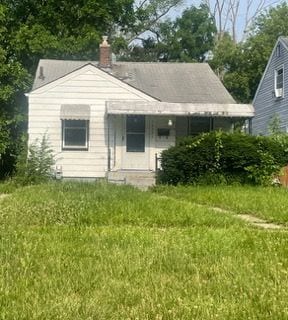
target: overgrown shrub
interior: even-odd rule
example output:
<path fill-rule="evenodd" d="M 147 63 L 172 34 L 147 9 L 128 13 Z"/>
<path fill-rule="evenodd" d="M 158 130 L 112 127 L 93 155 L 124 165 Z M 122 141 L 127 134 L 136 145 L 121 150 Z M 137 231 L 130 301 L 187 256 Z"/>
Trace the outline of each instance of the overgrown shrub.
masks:
<path fill-rule="evenodd" d="M 54 162 L 52 151 L 49 146 L 49 142 L 45 134 L 41 141 L 37 139 L 35 142 L 27 147 L 27 139 L 23 137 L 23 144 L 22 151 L 19 156 L 16 166 L 16 173 L 14 181 L 22 185 L 34 184 L 47 182 L 52 177 L 51 168 L 53 166 Z"/>
<path fill-rule="evenodd" d="M 266 184 L 270 183 L 272 176 L 278 173 L 281 167 L 288 163 L 288 138 L 285 142 L 274 137 L 259 137 L 247 135 L 240 133 L 225 133 L 220 131 L 216 132 L 206 133 L 193 137 L 185 138 L 176 146 L 162 152 L 162 169 L 159 173 L 158 178 L 159 183 L 172 184 L 176 184 L 180 183 L 185 184 L 193 183 L 198 184 L 228 184 L 235 183 L 240 184 L 244 183 L 257 184 Z"/>

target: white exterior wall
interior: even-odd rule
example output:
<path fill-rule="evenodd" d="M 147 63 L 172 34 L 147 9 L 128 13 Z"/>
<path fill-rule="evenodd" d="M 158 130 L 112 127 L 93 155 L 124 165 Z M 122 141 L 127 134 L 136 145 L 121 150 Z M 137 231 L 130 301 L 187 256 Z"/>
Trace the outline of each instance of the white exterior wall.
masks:
<path fill-rule="evenodd" d="M 154 171 L 155 169 L 155 155 L 160 156 L 162 151 L 170 147 L 171 146 L 175 145 L 176 136 L 175 133 L 175 116 L 160 116 L 146 115 L 146 126 L 147 132 L 146 139 L 148 139 L 148 148 L 144 151 L 148 153 L 149 159 L 147 165 L 147 169 Z M 123 155 L 123 151 L 126 147 L 123 142 L 123 138 L 125 134 L 125 115 L 110 115 L 110 139 L 111 169 L 113 171 L 121 170 L 123 163 L 122 159 Z M 169 136 L 158 136 L 158 128 L 163 128 L 169 129 Z M 169 119 L 172 120 L 172 126 L 169 126 L 168 123 Z"/>
<path fill-rule="evenodd" d="M 108 166 L 108 133 L 106 109 L 106 101 L 113 100 L 148 101 L 154 101 L 154 99 L 127 85 L 93 66 L 88 65 L 62 78 L 35 90 L 28 95 L 29 99 L 29 124 L 28 131 L 30 144 L 47 134 L 48 140 L 55 156 L 56 166 L 62 166 L 63 177 L 93 178 L 104 177 Z M 61 104 L 85 104 L 90 106 L 91 113 L 89 124 L 89 146 L 88 151 L 74 151 L 62 150 L 62 132 L 60 114 Z"/>
<path fill-rule="evenodd" d="M 155 131 L 154 129 L 155 137 L 155 154 L 156 152 L 159 156 L 160 155 L 162 151 L 170 147 L 175 145 L 176 137 L 175 129 L 176 123 L 176 117 L 174 116 L 169 117 L 165 116 L 167 117 L 156 117 L 155 120 Z M 169 136 L 158 136 L 158 129 L 169 129 Z M 170 126 L 168 123 L 169 119 L 170 121 L 171 119 L 172 123 Z"/>

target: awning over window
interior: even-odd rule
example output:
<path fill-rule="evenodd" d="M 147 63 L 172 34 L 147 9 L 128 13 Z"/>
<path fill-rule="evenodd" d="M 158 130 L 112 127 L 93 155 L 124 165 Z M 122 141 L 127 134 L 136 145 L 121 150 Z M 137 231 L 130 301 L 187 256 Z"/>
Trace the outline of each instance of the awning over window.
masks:
<path fill-rule="evenodd" d="M 74 104 L 68 105 L 70 104 L 64 104 L 66 105 L 61 105 L 60 118 L 63 120 L 89 120 L 90 118 L 90 107 L 89 105 L 79 104 Z"/>
<path fill-rule="evenodd" d="M 248 104 L 231 104 L 185 103 L 177 103 L 155 102 L 142 102 L 120 101 L 111 101 L 107 103 L 107 108 L 106 110 L 108 114 L 123 114 L 164 115 L 187 116 L 193 116 L 197 117 L 201 116 L 206 117 L 224 117 L 247 118 L 252 118 L 254 115 L 254 109 L 252 105 Z"/>

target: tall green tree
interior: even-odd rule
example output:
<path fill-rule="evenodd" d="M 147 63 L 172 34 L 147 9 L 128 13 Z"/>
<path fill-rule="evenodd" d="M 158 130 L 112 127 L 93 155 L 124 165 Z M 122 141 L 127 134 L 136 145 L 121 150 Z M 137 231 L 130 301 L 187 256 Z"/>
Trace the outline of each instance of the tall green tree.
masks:
<path fill-rule="evenodd" d="M 183 3 L 183 0 L 135 0 L 134 3 L 134 24 L 132 28 L 130 28 L 128 38 L 127 38 L 129 43 L 134 40 L 138 39 L 142 40 L 144 38 L 140 36 L 146 31 L 152 31 L 171 9 L 180 5 Z"/>
<path fill-rule="evenodd" d="M 192 6 L 184 11 L 182 16 L 173 21 L 169 20 L 159 22 L 155 27 L 151 28 L 152 36 L 147 39 L 142 39 L 141 45 L 135 46 L 132 51 L 129 57 L 133 60 L 141 60 L 145 54 L 144 59 L 152 61 L 180 61 L 184 62 L 203 61 L 206 53 L 214 47 L 214 42 L 216 30 L 216 26 L 213 18 L 210 14 L 209 9 L 206 5 L 202 4 L 198 7 Z"/>
<path fill-rule="evenodd" d="M 251 102 L 254 96 L 274 46 L 279 36 L 288 36 L 288 4 L 284 2 L 276 7 L 271 8 L 266 12 L 261 14 L 255 21 L 247 38 L 244 42 L 236 44 L 227 33 L 222 39 L 217 42 L 214 52 L 214 59 L 210 62 L 212 67 L 220 76 L 227 88 L 237 101 L 244 102 Z"/>
<path fill-rule="evenodd" d="M 189 9 L 185 10 L 180 18 L 176 19 L 175 25 L 177 41 L 179 42 L 181 50 L 180 55 L 180 59 L 183 61 L 200 61 L 204 60 L 204 55 L 210 50 L 214 48 L 214 43 L 215 35 L 217 31 L 214 19 L 210 14 L 209 8 L 205 4 L 201 4 L 199 8 L 193 6 Z"/>
<path fill-rule="evenodd" d="M 51 58 L 76 59 L 97 59 L 96 55 L 99 43 L 103 34 L 109 34 L 116 24 L 117 26 L 124 29 L 134 24 L 133 11 L 133 0 L 113 0 L 109 1 L 103 0 L 92 1 L 80 0 L 24 0 L 20 1 L 16 0 L 1 0 L 6 5 L 8 12 L 7 28 L 9 31 L 9 36 L 7 45 L 9 54 L 13 55 L 27 69 L 33 73 L 38 62 L 39 58 L 47 57 Z"/>
<path fill-rule="evenodd" d="M 7 27 L 7 23 L 9 16 L 7 15 L 8 11 L 7 7 L 1 4 L 0 7 L 0 178 L 2 178 L 12 171 L 17 151 L 17 143 L 25 115 L 25 102 L 23 102 L 23 92 L 28 89 L 30 82 L 30 78 L 28 73 L 22 65 L 13 56 L 8 54 L 7 46 L 9 33 Z"/>
<path fill-rule="evenodd" d="M 249 76 L 246 71 L 243 70 L 246 62 L 242 44 L 237 44 L 231 37 L 227 32 L 221 37 L 223 38 L 217 40 L 215 47 L 213 51 L 213 59 L 209 63 L 212 68 L 224 84 L 228 90 L 238 102 L 249 102 L 251 94 L 249 84 Z"/>

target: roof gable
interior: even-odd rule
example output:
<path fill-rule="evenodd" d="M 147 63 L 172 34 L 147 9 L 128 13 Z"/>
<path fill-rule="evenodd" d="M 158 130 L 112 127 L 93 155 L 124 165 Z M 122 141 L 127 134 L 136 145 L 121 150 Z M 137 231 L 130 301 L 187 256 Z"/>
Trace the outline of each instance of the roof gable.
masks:
<path fill-rule="evenodd" d="M 50 81 L 37 88 L 32 91 L 29 95 L 46 94 L 46 93 L 53 94 L 57 94 L 61 93 L 62 98 L 63 97 L 68 94 L 67 98 L 70 98 L 70 92 L 75 92 L 81 97 L 85 97 L 97 94 L 105 95 L 105 89 L 103 92 L 103 88 L 109 88 L 110 92 L 112 91 L 115 98 L 124 94 L 126 98 L 128 93 L 132 100 L 138 100 L 155 101 L 156 99 L 132 87 L 127 84 L 103 71 L 92 64 L 89 63 L 75 70 L 55 80 Z"/>
<path fill-rule="evenodd" d="M 282 44 L 283 48 L 287 51 L 288 54 L 288 37 L 286 37 L 280 36 L 277 40 L 275 44 L 273 49 L 266 66 L 258 86 L 252 102 L 252 105 L 254 105 L 255 101 L 262 86 L 264 80 L 271 65 L 274 60 L 278 44 Z"/>
<path fill-rule="evenodd" d="M 85 61 L 67 61 L 67 63 L 63 63 L 63 60 L 41 59 L 39 62 L 36 72 L 32 88 L 32 92 L 33 91 L 48 84 L 65 76 L 85 66 L 90 64 L 95 66 L 93 62 Z"/>

